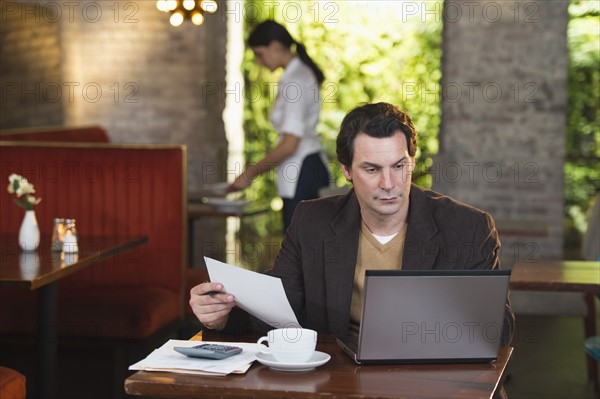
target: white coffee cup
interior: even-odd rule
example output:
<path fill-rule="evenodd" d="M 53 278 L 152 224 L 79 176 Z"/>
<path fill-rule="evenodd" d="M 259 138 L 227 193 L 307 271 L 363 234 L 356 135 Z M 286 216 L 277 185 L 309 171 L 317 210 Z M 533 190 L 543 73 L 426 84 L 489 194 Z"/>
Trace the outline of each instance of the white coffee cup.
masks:
<path fill-rule="evenodd" d="M 274 357 L 276 361 L 288 363 L 305 363 L 311 358 L 316 348 L 317 336 L 317 332 L 313 330 L 300 328 L 282 328 L 269 331 L 267 336 L 262 337 L 257 341 L 260 353 L 270 354 Z M 268 347 L 260 343 L 268 341 Z"/>

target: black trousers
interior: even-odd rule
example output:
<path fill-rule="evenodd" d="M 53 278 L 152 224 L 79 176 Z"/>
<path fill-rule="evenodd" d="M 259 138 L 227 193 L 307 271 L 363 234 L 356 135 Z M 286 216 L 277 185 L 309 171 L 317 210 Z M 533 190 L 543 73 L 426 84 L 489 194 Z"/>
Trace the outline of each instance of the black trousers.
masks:
<path fill-rule="evenodd" d="M 303 161 L 300 172 L 294 198 L 289 199 L 283 198 L 283 210 L 284 232 L 291 222 L 294 211 L 299 202 L 303 200 L 318 198 L 320 189 L 329 185 L 329 173 L 318 152 L 306 157 Z"/>

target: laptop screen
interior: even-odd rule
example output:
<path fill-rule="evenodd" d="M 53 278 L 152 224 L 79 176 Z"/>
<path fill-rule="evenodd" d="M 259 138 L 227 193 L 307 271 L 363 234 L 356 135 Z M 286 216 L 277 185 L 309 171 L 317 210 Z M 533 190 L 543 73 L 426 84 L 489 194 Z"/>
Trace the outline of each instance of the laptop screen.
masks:
<path fill-rule="evenodd" d="M 488 361 L 496 358 L 500 347 L 510 271 L 490 270 L 426 271 L 388 270 L 367 270 L 365 277 L 364 299 L 359 337 L 358 359 L 367 362 L 391 361 L 420 362 L 449 361 Z"/>

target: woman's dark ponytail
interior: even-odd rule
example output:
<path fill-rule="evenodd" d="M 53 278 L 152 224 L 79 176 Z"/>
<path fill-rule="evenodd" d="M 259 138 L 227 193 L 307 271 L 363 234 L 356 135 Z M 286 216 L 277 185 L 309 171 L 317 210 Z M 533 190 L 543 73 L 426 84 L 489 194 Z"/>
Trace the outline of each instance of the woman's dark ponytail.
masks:
<path fill-rule="evenodd" d="M 267 20 L 256 26 L 248 38 L 248 43 L 250 47 L 267 46 L 274 40 L 279 42 L 290 50 L 292 45 L 296 44 L 296 52 L 301 61 L 311 69 L 319 85 L 324 81 L 324 75 L 322 71 L 307 53 L 305 47 L 301 44 L 295 41 L 285 27 L 275 21 Z"/>
<path fill-rule="evenodd" d="M 301 61 L 304 63 L 312 70 L 319 85 L 323 83 L 324 79 L 324 75 L 321 70 L 307 53 L 305 47 L 300 43 L 296 43 L 296 52 Z"/>

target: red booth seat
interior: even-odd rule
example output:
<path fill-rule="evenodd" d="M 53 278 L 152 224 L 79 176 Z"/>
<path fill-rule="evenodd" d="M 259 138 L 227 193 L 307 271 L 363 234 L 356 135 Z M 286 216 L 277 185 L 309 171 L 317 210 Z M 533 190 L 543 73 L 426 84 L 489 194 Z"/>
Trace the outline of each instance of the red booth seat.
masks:
<path fill-rule="evenodd" d="M 0 399 L 26 399 L 26 380 L 25 376 L 15 370 L 5 367 L 0 366 Z"/>
<path fill-rule="evenodd" d="M 170 145 L 139 145 L 0 142 L 1 179 L 6 180 L 11 173 L 21 174 L 34 184 L 37 196 L 43 201 L 34 208 L 42 235 L 50 235 L 54 217 L 76 218 L 79 236 L 85 237 L 121 234 L 133 236 L 148 235 L 148 242 L 132 250 L 107 259 L 69 276 L 59 282 L 58 335 L 107 338 L 108 337 L 137 339 L 147 337 L 168 324 L 183 319 L 184 300 L 184 270 L 187 240 L 185 196 L 185 147 Z M 3 288 L 0 292 L 0 333 L 36 333 L 36 292 Z M 4 192 L 0 197 L 0 234 L 17 234 L 24 214 L 22 209 L 14 204 L 11 196 Z"/>

